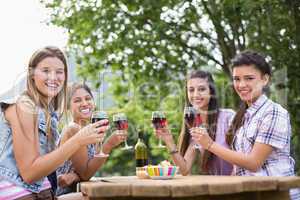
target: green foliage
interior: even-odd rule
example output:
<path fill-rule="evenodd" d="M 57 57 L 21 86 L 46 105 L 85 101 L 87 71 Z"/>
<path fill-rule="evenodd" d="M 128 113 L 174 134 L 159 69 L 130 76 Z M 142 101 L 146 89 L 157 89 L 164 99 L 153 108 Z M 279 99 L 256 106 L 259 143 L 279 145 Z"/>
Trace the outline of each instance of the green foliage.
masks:
<path fill-rule="evenodd" d="M 129 142 L 133 144 L 136 140 L 136 127 L 144 129 L 146 133 L 146 141 L 151 148 L 157 143 L 157 139 L 153 137 L 150 121 L 151 111 L 159 109 L 166 111 L 173 134 L 176 138 L 180 129 L 182 108 L 184 104 L 183 96 L 184 80 L 187 71 L 200 68 L 214 72 L 221 104 L 224 107 L 236 107 L 238 101 L 231 89 L 228 77 L 230 73 L 230 61 L 236 53 L 247 48 L 251 48 L 265 53 L 272 64 L 275 72 L 287 69 L 287 77 L 284 81 L 274 82 L 273 92 L 280 94 L 279 89 L 288 89 L 288 107 L 291 114 L 294 141 L 297 161 L 300 157 L 299 138 L 297 134 L 299 130 L 300 90 L 299 86 L 300 68 L 299 58 L 300 52 L 300 2 L 296 0 L 259 0 L 255 1 L 247 0 L 224 0 L 220 1 L 196 0 L 162 0 L 158 1 L 144 0 L 83 0 L 79 1 L 71 0 L 55 0 L 49 1 L 43 0 L 42 2 L 51 10 L 51 23 L 66 28 L 69 34 L 69 40 L 68 49 L 76 54 L 79 67 L 78 74 L 87 80 L 93 80 L 96 86 L 101 85 L 101 81 L 98 77 L 98 73 L 109 70 L 113 75 L 108 81 L 111 85 L 108 90 L 114 100 L 114 109 L 122 109 L 126 111 L 134 128 L 130 132 Z M 132 152 L 120 152 L 117 148 L 102 171 L 109 174 L 117 172 L 124 174 L 131 173 L 134 166 Z M 153 164 L 168 157 L 168 152 L 151 149 Z"/>

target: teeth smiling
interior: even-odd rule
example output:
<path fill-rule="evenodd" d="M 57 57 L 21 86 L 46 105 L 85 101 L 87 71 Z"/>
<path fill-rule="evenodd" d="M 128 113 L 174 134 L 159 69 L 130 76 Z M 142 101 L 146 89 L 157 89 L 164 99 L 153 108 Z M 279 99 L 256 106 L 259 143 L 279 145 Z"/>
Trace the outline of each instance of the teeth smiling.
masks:
<path fill-rule="evenodd" d="M 58 88 L 58 85 L 54 83 L 46 83 L 46 86 L 50 88 L 54 89 Z"/>
<path fill-rule="evenodd" d="M 202 99 L 194 99 L 195 102 L 202 102 L 204 100 Z"/>
<path fill-rule="evenodd" d="M 90 109 L 82 109 L 79 111 L 85 114 L 89 113 L 90 111 Z"/>
<path fill-rule="evenodd" d="M 249 91 L 240 91 L 241 94 L 245 94 L 249 93 Z"/>

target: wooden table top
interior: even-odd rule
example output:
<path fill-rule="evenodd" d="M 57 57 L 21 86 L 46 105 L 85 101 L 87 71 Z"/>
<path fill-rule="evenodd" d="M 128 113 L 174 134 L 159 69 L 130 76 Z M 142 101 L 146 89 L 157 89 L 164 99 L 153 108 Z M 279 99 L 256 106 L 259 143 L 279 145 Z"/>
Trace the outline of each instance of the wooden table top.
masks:
<path fill-rule="evenodd" d="M 202 176 L 198 175 L 196 176 L 177 176 L 173 179 L 169 180 L 161 180 L 139 179 L 135 176 L 121 176 L 100 178 L 96 178 L 91 181 L 81 183 L 80 186 L 83 193 L 90 197 L 166 197 L 188 197 L 204 195 L 218 195 L 238 193 L 242 192 L 263 191 L 287 190 L 291 188 L 300 187 L 300 177 L 257 177 L 235 176 Z"/>

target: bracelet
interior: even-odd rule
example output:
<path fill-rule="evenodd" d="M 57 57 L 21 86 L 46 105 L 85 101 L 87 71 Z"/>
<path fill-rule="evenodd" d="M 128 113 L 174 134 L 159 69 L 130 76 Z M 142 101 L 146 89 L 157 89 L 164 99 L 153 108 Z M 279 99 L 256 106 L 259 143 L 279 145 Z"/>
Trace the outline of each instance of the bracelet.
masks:
<path fill-rule="evenodd" d="M 178 153 L 178 151 L 179 150 L 175 149 L 171 151 L 170 150 L 170 154 L 173 154 L 171 155 Z"/>
<path fill-rule="evenodd" d="M 175 145 L 174 145 L 172 149 L 171 151 L 170 149 L 170 154 L 173 154 L 171 155 L 178 153 L 178 151 Z"/>
<path fill-rule="evenodd" d="M 207 148 L 207 150 L 211 150 L 210 149 L 214 143 L 214 142 L 215 141 L 211 140 L 208 145 Z"/>

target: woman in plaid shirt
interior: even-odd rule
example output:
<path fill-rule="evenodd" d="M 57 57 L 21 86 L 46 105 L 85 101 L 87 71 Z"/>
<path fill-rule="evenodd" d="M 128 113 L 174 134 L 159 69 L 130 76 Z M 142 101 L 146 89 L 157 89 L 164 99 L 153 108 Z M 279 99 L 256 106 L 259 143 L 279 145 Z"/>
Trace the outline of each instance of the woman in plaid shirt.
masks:
<path fill-rule="evenodd" d="M 227 135 L 227 143 L 232 146 L 232 150 L 224 148 L 213 141 L 204 129 L 195 128 L 191 130 L 193 139 L 199 143 L 204 148 L 227 161 L 235 165 L 235 169 L 233 174 L 244 176 L 294 176 L 294 161 L 290 154 L 291 128 L 288 111 L 278 104 L 272 101 L 265 96 L 264 91 L 269 82 L 271 74 L 271 68 L 262 55 L 252 51 L 244 51 L 235 57 L 232 64 L 233 70 L 232 72 L 234 89 L 242 100 L 242 104 L 233 121 Z M 300 189 L 290 189 L 290 195 L 292 200 L 300 199 Z"/>

